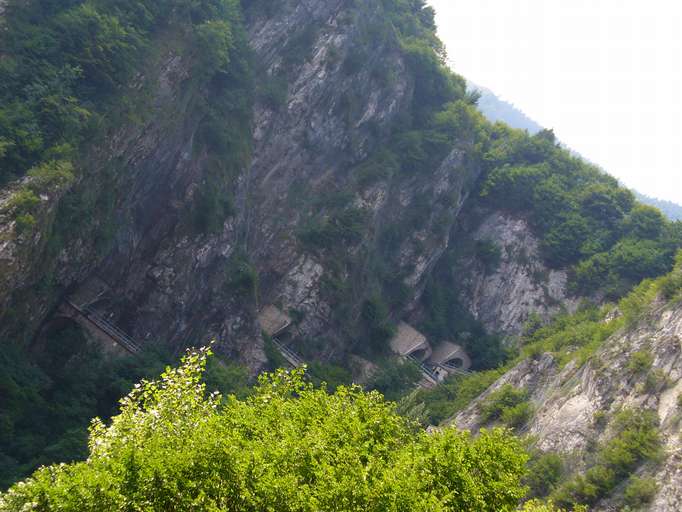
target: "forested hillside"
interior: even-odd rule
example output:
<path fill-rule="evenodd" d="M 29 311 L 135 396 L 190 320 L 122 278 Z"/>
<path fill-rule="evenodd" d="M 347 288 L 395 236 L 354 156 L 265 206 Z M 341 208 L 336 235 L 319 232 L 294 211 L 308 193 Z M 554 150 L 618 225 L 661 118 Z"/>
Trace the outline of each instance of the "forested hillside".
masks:
<path fill-rule="evenodd" d="M 378 396 L 343 387 L 354 381 L 401 403 L 398 410 L 425 425 L 447 419 L 528 355 L 526 344 L 542 351 L 574 346 L 560 357 L 591 355 L 621 324 L 601 324 L 604 304 L 624 300 L 641 281 L 670 273 L 682 241 L 682 224 L 641 203 L 611 177 L 562 148 L 550 130 L 533 134 L 485 119 L 463 78 L 448 69 L 442 44 L 435 35 L 434 12 L 421 0 L 164 0 L 8 0 L 0 24 L 0 358 L 0 484 L 5 488 L 46 463 L 83 459 L 89 418 L 116 415 L 117 401 L 138 379 L 155 377 L 189 347 L 214 343 L 216 358 L 207 371 L 208 388 L 238 395 L 223 402 L 202 399 L 195 367 L 188 368 L 187 402 L 169 403 L 168 418 L 187 405 L 166 427 L 180 429 L 168 437 L 150 431 L 157 402 L 172 401 L 164 384 L 144 385 L 127 400 L 112 427 L 92 427 L 89 461 L 57 470 L 40 470 L 23 492 L 18 486 L 0 504 L 12 511 L 36 498 L 40 510 L 97 508 L 100 497 L 112 510 L 128 500 L 147 500 L 164 509 L 170 496 L 183 496 L 184 509 L 227 506 L 220 487 L 227 478 L 244 501 L 233 510 L 261 510 L 276 502 L 286 510 L 385 510 L 384 503 L 420 510 L 460 510 L 444 488 L 461 477 L 478 510 L 514 510 L 523 494 L 516 441 L 501 431 L 474 440 L 453 431 L 427 438 Z M 397 354 L 395 340 L 412 331 L 437 350 L 449 341 L 467 354 L 473 374 L 454 374 L 433 390 L 412 393 L 424 370 Z M 288 453 L 300 445 L 268 443 L 268 436 L 240 437 L 235 432 L 266 432 L 270 423 L 298 431 L 346 406 L 379 416 L 380 434 L 361 417 L 353 427 L 370 434 L 369 447 L 340 440 L 341 429 L 303 438 L 302 461 Z M 281 404 L 265 404 L 272 381 L 249 390 L 259 372 L 285 366 L 292 357 L 308 362 L 308 379 L 338 392 L 284 390 Z M 271 473 L 246 459 L 232 462 L 213 455 L 231 442 L 293 470 Z M 418 490 L 397 495 L 396 482 L 426 462 L 438 466 Z M 499 458 L 500 473 L 483 485 L 480 470 L 455 475 L 460 460 L 486 465 Z M 529 417 L 525 396 L 513 396 L 514 412 L 490 409 L 491 422 L 508 413 L 519 425 Z M 346 467 L 315 452 L 315 439 L 349 461 Z M 165 459 L 173 461 L 157 496 L 148 495 Z M 351 479 L 325 491 L 324 481 L 352 467 Z M 199 413 L 208 410 L 205 430 L 187 433 Z M 309 485 L 306 509 L 288 490 Z M 434 452 L 449 444 L 460 447 L 443 460 Z M 374 484 L 354 479 L 365 470 Z M 507 470 L 513 482 L 495 479 Z M 127 484 L 143 473 L 139 488 Z M 577 325 L 581 333 L 559 334 Z"/>
<path fill-rule="evenodd" d="M 487 119 L 493 122 L 501 122 L 507 124 L 511 127 L 528 131 L 532 135 L 542 131 L 543 127 L 529 117 L 522 111 L 512 104 L 501 99 L 490 90 L 468 81 L 467 85 L 470 89 L 479 93 L 478 107 Z M 682 206 L 669 201 L 654 198 L 638 192 L 634 191 L 635 196 L 638 201 L 644 204 L 657 208 L 669 219 L 675 221 L 682 220 Z"/>

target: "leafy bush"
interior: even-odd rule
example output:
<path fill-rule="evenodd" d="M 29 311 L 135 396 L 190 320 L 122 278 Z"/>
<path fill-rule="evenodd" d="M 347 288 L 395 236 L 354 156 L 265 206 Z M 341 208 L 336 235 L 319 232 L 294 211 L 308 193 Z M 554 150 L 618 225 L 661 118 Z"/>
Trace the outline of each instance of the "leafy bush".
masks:
<path fill-rule="evenodd" d="M 480 417 L 483 423 L 487 423 L 499 420 L 508 425 L 517 427 L 523 424 L 530 418 L 531 414 L 530 404 L 528 404 L 528 392 L 524 389 L 517 389 L 509 384 L 506 384 L 499 389 L 491 393 L 480 406 Z M 516 424 L 506 423 L 512 422 Z"/>
<path fill-rule="evenodd" d="M 260 101 L 269 107 L 275 110 L 279 109 L 286 104 L 288 96 L 288 83 L 285 76 L 266 76 L 263 80 L 259 81 L 257 94 Z"/>
<path fill-rule="evenodd" d="M 29 213 L 40 203 L 40 199 L 31 189 L 23 188 L 13 194 L 6 205 L 6 210 L 11 211 L 18 215 Z"/>
<path fill-rule="evenodd" d="M 614 434 L 596 453 L 596 464 L 583 475 L 579 475 L 559 488 L 555 493 L 555 499 L 561 506 L 568 506 L 572 504 L 592 504 L 609 493 L 613 488 L 636 470 L 639 465 L 646 461 L 657 460 L 661 452 L 661 441 L 658 429 L 658 415 L 653 411 L 624 410 L 614 418 L 613 427 Z"/>
<path fill-rule="evenodd" d="M 552 452 L 547 452 L 531 456 L 528 466 L 528 472 L 523 481 L 530 487 L 530 496 L 537 497 L 541 497 L 549 495 L 554 489 L 561 479 L 564 473 L 564 464 L 560 455 Z"/>
<path fill-rule="evenodd" d="M 0 464 L 0 488 L 5 488 L 20 478 L 33 471 L 40 465 L 81 459 L 86 456 L 85 444 L 88 422 L 95 414 L 107 418 L 116 413 L 118 399 L 130 390 L 134 382 L 140 378 L 158 375 L 172 358 L 168 353 L 149 347 L 136 358 L 104 356 L 97 347 L 87 344 L 80 330 L 70 324 L 49 330 L 41 340 L 42 346 L 40 353 L 26 353 L 11 343 L 5 343 L 5 349 L 0 356 L 0 395 L 4 396 L 0 404 L 0 460 L 5 460 L 6 464 Z M 223 379 L 210 389 L 228 390 Z"/>
<path fill-rule="evenodd" d="M 409 391 L 414 388 L 422 377 L 419 368 L 414 364 L 408 361 L 395 360 L 391 359 L 383 363 L 378 371 L 372 378 L 368 384 L 366 389 L 378 391 L 389 400 L 397 400 Z"/>
<path fill-rule="evenodd" d="M 18 234 L 22 234 L 31 233 L 37 222 L 33 215 L 29 214 L 21 214 L 15 217 L 15 229 Z"/>
<path fill-rule="evenodd" d="M 568 512 L 568 510 L 557 507 L 552 500 L 545 502 L 538 500 L 530 500 L 525 502 L 523 506 L 520 510 L 523 512 Z M 574 512 L 587 512 L 587 507 L 579 506 L 574 506 L 571 510 Z"/>
<path fill-rule="evenodd" d="M 396 171 L 399 167 L 398 159 L 394 153 L 386 149 L 382 149 L 374 155 L 361 164 L 355 169 L 353 174 L 355 179 L 360 187 L 365 188 L 377 182 L 390 178 Z"/>
<path fill-rule="evenodd" d="M 223 192 L 214 179 L 208 178 L 199 188 L 195 193 L 192 214 L 193 227 L 196 232 L 205 234 L 218 233 L 223 229 L 225 221 L 234 213 L 234 207 L 231 196 Z"/>
<path fill-rule="evenodd" d="M 640 508 L 652 501 L 658 490 L 658 486 L 654 478 L 646 477 L 641 477 L 633 476 L 630 479 L 624 492 L 625 503 L 631 507 Z"/>
<path fill-rule="evenodd" d="M 351 385 L 353 381 L 351 372 L 346 368 L 334 364 L 317 362 L 316 361 L 309 364 L 307 371 L 307 375 L 311 380 L 315 386 L 321 386 L 325 384 L 327 390 L 334 391 L 341 386 L 346 386 Z"/>
<path fill-rule="evenodd" d="M 478 258 L 483 264 L 487 274 L 491 274 L 496 271 L 500 264 L 502 252 L 499 246 L 494 241 L 488 240 L 482 240 L 477 242 L 476 247 L 476 254 Z"/>
<path fill-rule="evenodd" d="M 219 71 L 225 71 L 230 61 L 230 57 L 233 46 L 233 40 L 231 24 L 225 20 L 209 20 L 195 27 L 195 34 L 198 54 L 202 73 L 210 77 Z"/>
<path fill-rule="evenodd" d="M 361 324 L 367 340 L 367 347 L 371 353 L 377 354 L 386 353 L 389 347 L 388 343 L 395 334 L 396 330 L 394 325 L 391 321 L 388 307 L 381 296 L 377 295 L 373 295 L 363 302 L 361 310 Z"/>
<path fill-rule="evenodd" d="M 245 255 L 237 254 L 232 257 L 226 269 L 226 279 L 225 286 L 228 291 L 236 294 L 243 298 L 245 298 L 256 301 L 258 293 L 258 288 L 259 278 L 257 270 L 250 263 Z"/>
<path fill-rule="evenodd" d="M 467 375 L 452 375 L 446 381 L 436 388 L 428 390 L 419 390 L 417 394 L 417 401 L 426 405 L 426 415 L 429 423 L 435 425 L 452 416 L 464 408 L 484 391 L 501 376 L 502 370 L 490 370 L 488 371 L 477 372 Z"/>
<path fill-rule="evenodd" d="M 341 245 L 348 244 L 356 244 L 360 242 L 364 233 L 366 218 L 366 214 L 363 210 L 355 208 L 348 208 L 332 214 L 324 218 L 312 221 L 298 233 L 298 237 L 302 244 L 311 249 L 317 250 L 332 249 Z"/>
<path fill-rule="evenodd" d="M 503 409 L 500 419 L 503 424 L 512 428 L 520 428 L 526 425 L 533 415 L 534 411 L 534 407 L 528 402 L 522 402 L 514 406 Z"/>
<path fill-rule="evenodd" d="M 421 298 L 422 306 L 426 314 L 426 318 L 420 326 L 420 330 L 434 339 L 443 339 L 458 340 L 463 346 L 472 361 L 472 370 L 487 370 L 498 367 L 508 359 L 510 354 L 501 337 L 494 334 L 488 334 L 482 324 L 472 316 L 470 312 L 460 301 L 459 290 L 451 284 L 458 282 L 457 269 L 443 260 L 427 283 L 426 288 Z"/>
<path fill-rule="evenodd" d="M 627 367 L 630 372 L 634 374 L 640 374 L 645 372 L 651 369 L 653 362 L 653 357 L 648 350 L 642 350 L 636 352 L 632 354 L 628 362 Z"/>
<path fill-rule="evenodd" d="M 662 279 L 661 292 L 664 299 L 670 300 L 680 295 L 682 288 L 682 250 L 677 252 L 675 266 L 673 271 Z"/>
<path fill-rule="evenodd" d="M 252 396 L 243 401 L 231 397 L 221 403 L 219 395 L 208 396 L 200 375 L 206 363 L 207 351 L 187 354 L 180 368 L 166 370 L 159 381 L 142 382 L 122 401 L 121 412 L 108 427 L 96 419 L 90 429 L 89 456 L 86 462 L 39 469 L 32 477 L 0 496 L 0 510 L 18 510 L 38 500 L 47 511 L 117 510 L 124 506 L 143 506 L 157 510 L 304 510 L 313 505 L 320 510 L 384 510 L 505 512 L 515 510 L 525 491 L 520 482 L 527 456 L 517 441 L 502 430 L 484 431 L 476 438 L 450 428 L 430 435 L 418 431 L 376 393 L 365 393 L 356 387 L 342 387 L 331 395 L 304 382 L 301 371 L 262 376 Z"/>
<path fill-rule="evenodd" d="M 621 297 L 634 285 L 645 278 L 658 276 L 670 269 L 675 248 L 682 246 L 681 234 L 655 209 L 635 204 L 632 194 L 598 169 L 568 154 L 557 145 L 553 135 L 542 132 L 533 136 L 498 125 L 493 128 L 484 156 L 488 169 L 480 193 L 493 208 L 509 208 L 527 217 L 540 239 L 544 258 L 550 266 L 575 266 L 575 276 L 572 283 L 578 293 L 591 294 L 598 290 L 613 298 Z"/>

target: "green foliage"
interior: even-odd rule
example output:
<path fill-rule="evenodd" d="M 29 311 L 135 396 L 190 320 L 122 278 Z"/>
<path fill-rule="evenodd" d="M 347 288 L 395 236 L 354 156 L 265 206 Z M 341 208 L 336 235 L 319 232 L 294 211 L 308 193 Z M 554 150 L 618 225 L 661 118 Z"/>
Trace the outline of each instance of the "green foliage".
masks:
<path fill-rule="evenodd" d="M 503 372 L 499 370 L 490 370 L 464 375 L 452 375 L 438 387 L 429 390 L 421 389 L 417 392 L 416 402 L 425 404 L 427 423 L 435 425 L 452 416 L 467 406 L 501 376 Z"/>
<path fill-rule="evenodd" d="M 197 191 L 194 197 L 194 203 L 192 213 L 193 226 L 196 232 L 201 233 L 218 233 L 224 228 L 224 223 L 234 212 L 234 207 L 230 196 L 221 192 L 220 188 L 215 186 L 214 180 L 208 178 Z"/>
<path fill-rule="evenodd" d="M 425 321 L 420 325 L 420 329 L 434 339 L 445 339 L 456 340 L 462 344 L 472 361 L 472 370 L 486 370 L 499 367 L 510 356 L 500 336 L 487 333 L 481 323 L 477 321 L 460 301 L 459 291 L 455 285 L 458 281 L 456 267 L 445 261 L 436 270 L 433 276 L 428 282 L 421 299 L 422 305 L 426 315 Z"/>
<path fill-rule="evenodd" d="M 165 366 L 175 360 L 168 351 L 156 346 L 148 346 L 137 357 L 105 355 L 98 347 L 87 342 L 79 328 L 70 323 L 58 324 L 40 339 L 40 351 L 24 352 L 11 343 L 5 343 L 0 359 L 0 427 L 0 488 L 5 488 L 41 465 L 83 459 L 87 454 L 85 449 L 88 423 L 93 416 L 108 418 L 117 412 L 117 404 L 120 397 L 129 391 L 137 380 L 159 375 Z M 247 393 L 248 375 L 243 367 L 214 360 L 210 361 L 206 374 L 208 389 L 239 393 L 240 397 Z"/>
<path fill-rule="evenodd" d="M 288 96 L 288 84 L 285 76 L 266 76 L 258 82 L 257 98 L 263 103 L 274 110 L 278 110 L 286 104 Z"/>
<path fill-rule="evenodd" d="M 231 362 L 227 362 L 214 358 L 207 360 L 206 370 L 204 374 L 204 379 L 207 389 L 212 391 L 219 390 L 223 393 L 229 393 L 241 398 L 248 396 L 251 392 L 249 372 L 247 368 L 238 364 Z"/>
<path fill-rule="evenodd" d="M 655 412 L 638 410 L 624 410 L 615 417 L 613 423 L 613 436 L 596 452 L 596 464 L 583 475 L 579 475 L 559 488 L 555 493 L 555 499 L 560 505 L 567 506 L 574 504 L 592 504 L 609 494 L 618 484 L 629 476 L 644 462 L 657 460 L 661 452 L 661 441 L 658 429 L 658 417 Z"/>
<path fill-rule="evenodd" d="M 95 348 L 87 345 L 77 329 L 67 327 L 50 334 L 39 358 L 26 354 L 7 343 L 0 357 L 0 389 L 4 399 L 0 404 L 0 415 L 3 433 L 0 437 L 0 458 L 5 460 L 0 471 L 0 487 L 4 487 L 33 470 L 40 464 L 73 460 L 84 457 L 84 445 L 87 423 L 93 415 L 110 416 L 115 410 L 116 402 L 120 396 L 129 390 L 133 382 L 143 376 L 155 373 L 162 369 L 163 360 L 152 353 L 145 353 L 140 360 L 124 359 L 109 361 Z"/>
<path fill-rule="evenodd" d="M 387 353 L 389 348 L 388 343 L 395 334 L 396 330 L 394 325 L 391 321 L 388 307 L 381 296 L 375 294 L 364 301 L 361 308 L 361 326 L 367 341 L 366 349 L 371 353 L 376 354 Z"/>
<path fill-rule="evenodd" d="M 592 422 L 595 427 L 596 428 L 601 430 L 607 425 L 608 421 L 608 415 L 605 411 L 599 410 L 593 414 Z"/>
<path fill-rule="evenodd" d="M 625 503 L 630 507 L 639 508 L 644 506 L 653 500 L 658 490 L 658 486 L 655 479 L 648 477 L 641 477 L 633 476 L 630 479 L 624 492 Z"/>
<path fill-rule="evenodd" d="M 399 168 L 399 160 L 393 152 L 384 148 L 379 151 L 356 168 L 353 174 L 356 181 L 361 188 L 365 188 L 379 181 L 390 179 Z"/>
<path fill-rule="evenodd" d="M 532 455 L 528 465 L 528 472 L 523 482 L 530 488 L 530 496 L 537 497 L 548 496 L 555 488 L 560 481 L 564 474 L 564 462 L 559 454 L 551 452 L 545 452 Z"/>
<path fill-rule="evenodd" d="M 14 193 L 11 197 L 6 206 L 6 210 L 15 213 L 16 215 L 20 215 L 28 213 L 34 210 L 40 202 L 40 198 L 31 190 L 27 188 L 22 188 Z"/>
<path fill-rule="evenodd" d="M 634 325 L 650 308 L 653 301 L 658 293 L 658 287 L 656 282 L 651 280 L 644 280 L 619 302 L 618 307 L 626 321 L 628 325 Z"/>
<path fill-rule="evenodd" d="M 488 240 L 479 240 L 476 245 L 476 254 L 479 260 L 483 263 L 486 273 L 491 274 L 495 272 L 499 266 L 501 259 L 501 249 L 494 241 Z"/>
<path fill-rule="evenodd" d="M 267 361 L 267 368 L 271 371 L 281 368 L 287 368 L 289 364 L 279 351 L 273 342 L 272 338 L 263 333 L 264 345 L 264 350 Z"/>
<path fill-rule="evenodd" d="M 503 424 L 511 428 L 516 429 L 522 428 L 524 426 L 529 422 L 534 413 L 534 408 L 531 403 L 525 401 L 503 410 L 500 419 Z"/>
<path fill-rule="evenodd" d="M 166 370 L 159 381 L 142 381 L 121 403 L 121 413 L 107 426 L 95 419 L 90 429 L 89 456 L 86 462 L 39 469 L 32 477 L 0 496 L 0 510 L 16 510 L 35 502 L 40 510 L 107 511 L 136 505 L 156 510 L 212 510 L 259 511 L 263 510 L 466 511 L 514 511 L 525 492 L 520 480 L 527 458 L 518 442 L 502 430 L 484 431 L 476 439 L 450 428 L 430 435 L 416 430 L 414 424 L 395 414 L 394 407 L 376 393 L 366 393 L 355 387 L 340 387 L 333 395 L 305 383 L 301 371 L 262 376 L 252 396 L 243 401 L 231 397 L 221 402 L 219 394 L 207 396 L 201 376 L 208 352 L 204 350 L 187 354 L 179 368 Z"/>
<path fill-rule="evenodd" d="M 621 297 L 634 285 L 645 278 L 658 276 L 670 269 L 675 249 L 682 245 L 682 238 L 656 209 L 635 204 L 632 194 L 598 169 L 570 155 L 556 144 L 553 134 L 544 131 L 532 136 L 496 124 L 489 138 L 490 142 L 483 157 L 489 169 L 482 186 L 481 196 L 493 206 L 508 208 L 527 216 L 541 240 L 541 246 L 546 262 L 552 266 L 575 266 L 574 288 L 581 294 L 589 294 L 600 290 L 612 298 Z"/>
<path fill-rule="evenodd" d="M 653 362 L 653 357 L 649 351 L 645 350 L 641 350 L 633 353 L 630 358 L 628 362 L 627 369 L 633 374 L 641 374 L 646 372 L 650 370 L 652 366 Z"/>
<path fill-rule="evenodd" d="M 649 239 L 655 239 L 659 238 L 663 231 L 666 224 L 665 218 L 661 212 L 654 207 L 638 204 L 633 207 L 625 221 L 625 225 L 626 231 L 636 238 Z"/>
<path fill-rule="evenodd" d="M 219 71 L 225 72 L 230 61 L 230 57 L 233 46 L 233 39 L 231 25 L 227 20 L 209 20 L 195 27 L 195 33 L 197 49 L 201 68 L 201 72 L 210 77 Z"/>
<path fill-rule="evenodd" d="M 577 360 L 579 364 L 584 364 L 589 358 L 603 343 L 607 339 L 623 325 L 623 320 L 615 319 L 605 323 L 604 319 L 609 309 L 608 305 L 601 309 L 589 305 L 585 305 L 573 314 L 560 314 L 549 324 L 538 329 L 524 339 L 524 346 L 521 351 L 523 357 L 527 357 L 544 352 L 554 352 L 563 365 L 572 360 Z"/>
<path fill-rule="evenodd" d="M 228 292 L 249 300 L 256 301 L 258 294 L 258 288 L 259 278 L 257 270 L 250 263 L 245 255 L 237 254 L 231 257 L 225 271 L 225 288 Z"/>
<path fill-rule="evenodd" d="M 681 297 L 682 285 L 682 250 L 677 252 L 675 266 L 672 272 L 666 276 L 662 278 L 661 289 L 661 293 L 664 299 L 669 301 Z"/>
<path fill-rule="evenodd" d="M 323 363 L 315 361 L 310 364 L 307 369 L 307 375 L 315 386 L 318 387 L 325 385 L 328 390 L 334 391 L 341 386 L 347 386 L 352 384 L 352 375 L 350 371 L 344 367 L 328 363 Z"/>
<path fill-rule="evenodd" d="M 48 161 L 29 170 L 28 174 L 32 179 L 29 185 L 31 189 L 37 192 L 41 192 L 48 191 L 68 185 L 74 178 L 72 162 L 64 161 Z"/>
<path fill-rule="evenodd" d="M 366 213 L 361 209 L 350 207 L 333 213 L 327 216 L 312 221 L 298 233 L 298 238 L 303 245 L 311 250 L 327 250 L 350 244 L 354 245 L 360 242 L 364 233 L 366 218 Z"/>
<path fill-rule="evenodd" d="M 413 363 L 408 361 L 388 360 L 382 364 L 379 370 L 372 378 L 366 387 L 370 390 L 375 390 L 379 392 L 389 400 L 397 400 L 408 392 L 413 389 L 422 377 L 419 368 Z"/>
<path fill-rule="evenodd" d="M 524 389 L 517 389 L 507 383 L 499 389 L 491 393 L 481 405 L 480 418 L 485 423 L 496 421 L 500 421 L 510 427 L 518 427 L 522 426 L 529 420 L 532 415 L 532 408 L 528 401 L 528 392 Z"/>
<path fill-rule="evenodd" d="M 32 167 L 40 168 L 52 160 L 63 160 L 65 151 L 72 156 L 84 140 L 92 138 L 95 126 L 120 97 L 133 75 L 140 67 L 157 32 L 171 25 L 180 32 L 194 33 L 197 58 L 203 76 L 210 80 L 217 73 L 225 73 L 236 49 L 235 25 L 239 24 L 239 4 L 234 0 L 198 0 L 190 2 L 175 0 L 150 0 L 107 2 L 103 0 L 75 0 L 67 2 L 12 2 L 6 14 L 7 24 L 0 36 L 3 58 L 0 66 L 0 183 L 23 175 Z"/>
<path fill-rule="evenodd" d="M 588 293 L 594 290 L 596 285 L 602 286 L 610 297 L 619 297 L 625 294 L 635 284 L 646 278 L 656 277 L 665 273 L 671 268 L 672 253 L 666 246 L 656 241 L 646 240 L 625 239 L 619 242 L 607 252 L 601 252 L 577 264 L 575 272 L 575 282 L 576 290 L 583 293 Z"/>
<path fill-rule="evenodd" d="M 24 234 L 31 233 L 37 222 L 35 218 L 32 214 L 21 214 L 16 216 L 15 221 L 15 228 L 18 235 Z"/>
<path fill-rule="evenodd" d="M 568 509 L 565 509 L 557 507 L 552 500 L 545 502 L 538 500 L 530 500 L 525 502 L 523 506 L 520 510 L 523 512 L 568 512 Z M 574 512 L 587 512 L 587 507 L 577 505 L 570 509 Z"/>

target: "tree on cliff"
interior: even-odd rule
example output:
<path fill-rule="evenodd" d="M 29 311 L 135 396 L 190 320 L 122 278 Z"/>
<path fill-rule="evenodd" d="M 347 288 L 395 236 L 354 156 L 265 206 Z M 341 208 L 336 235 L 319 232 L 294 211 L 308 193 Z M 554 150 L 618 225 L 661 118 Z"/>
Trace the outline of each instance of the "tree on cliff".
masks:
<path fill-rule="evenodd" d="M 91 424 L 88 461 L 41 468 L 30 478 L 0 496 L 0 510 L 77 511 L 143 510 L 260 511 L 496 511 L 515 510 L 525 491 L 520 482 L 527 457 L 517 440 L 503 430 L 484 431 L 477 439 L 451 428 L 429 435 L 395 412 L 395 407 L 376 392 L 367 393 L 356 387 L 339 387 L 333 395 L 304 381 L 302 370 L 264 375 L 252 395 L 245 400 L 213 394 L 207 396 L 202 377 L 209 350 L 189 352 L 178 369 L 168 368 L 158 381 L 142 381 L 121 403 L 121 411 L 107 427 L 97 418 Z"/>

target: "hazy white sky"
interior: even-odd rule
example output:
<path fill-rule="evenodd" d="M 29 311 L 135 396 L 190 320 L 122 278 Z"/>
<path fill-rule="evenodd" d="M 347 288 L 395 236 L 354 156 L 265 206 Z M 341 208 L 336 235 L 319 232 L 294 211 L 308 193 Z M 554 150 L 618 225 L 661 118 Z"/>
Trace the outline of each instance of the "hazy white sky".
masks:
<path fill-rule="evenodd" d="M 542 125 L 553 129 L 562 141 L 621 180 L 625 184 L 649 195 L 682 203 L 682 3 L 677 0 L 428 0 L 436 10 L 439 29 L 455 71 L 476 83 L 489 88 L 505 100 L 510 101 Z"/>

